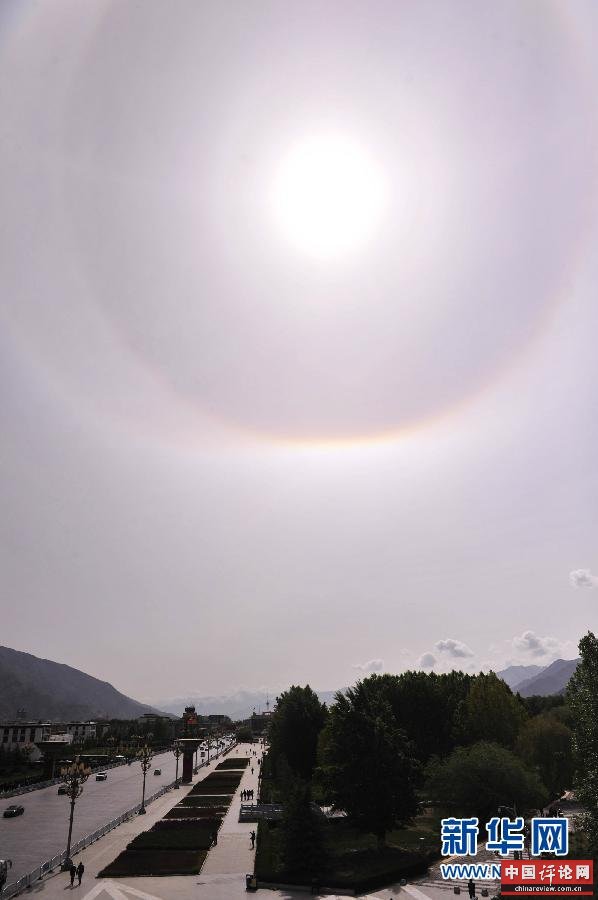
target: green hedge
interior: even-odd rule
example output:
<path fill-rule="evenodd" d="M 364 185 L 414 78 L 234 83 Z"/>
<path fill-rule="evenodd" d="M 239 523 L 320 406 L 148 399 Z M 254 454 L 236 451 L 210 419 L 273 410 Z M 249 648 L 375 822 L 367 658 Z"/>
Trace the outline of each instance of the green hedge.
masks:
<path fill-rule="evenodd" d="M 222 785 L 209 785 L 202 782 L 197 785 L 190 794 L 194 796 L 210 796 L 221 802 L 223 798 L 223 792 L 226 788 Z M 230 789 L 230 793 L 227 794 L 225 798 L 227 805 L 230 805 L 234 791 Z"/>
<path fill-rule="evenodd" d="M 199 873 L 207 854 L 207 850 L 127 850 L 122 853 L 109 865 L 99 873 L 97 877 L 155 876 L 182 875 L 190 875 Z"/>

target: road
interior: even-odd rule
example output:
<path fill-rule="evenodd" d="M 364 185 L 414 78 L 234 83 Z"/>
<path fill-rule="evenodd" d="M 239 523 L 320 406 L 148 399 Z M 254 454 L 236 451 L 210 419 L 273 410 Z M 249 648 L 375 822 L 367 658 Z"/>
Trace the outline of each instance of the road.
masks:
<path fill-rule="evenodd" d="M 11 804 L 23 805 L 26 813 L 16 818 L 0 818 L 0 857 L 13 860 L 13 867 L 8 876 L 11 882 L 28 873 L 66 848 L 70 803 L 68 796 L 57 794 L 58 785 L 8 799 L 0 807 L 1 812 Z M 76 804 L 72 839 L 73 843 L 104 825 L 141 801 L 142 779 L 140 764 L 134 761 L 130 766 L 124 765 L 107 770 L 108 778 L 103 782 L 96 782 L 94 774 L 89 778 Z M 146 781 L 146 797 L 156 792 L 160 787 L 173 781 L 175 777 L 176 760 L 171 751 L 155 757 Z M 153 775 L 154 768 L 161 768 L 162 774 L 158 777 Z M 179 778 L 182 771 L 182 758 L 179 762 Z"/>

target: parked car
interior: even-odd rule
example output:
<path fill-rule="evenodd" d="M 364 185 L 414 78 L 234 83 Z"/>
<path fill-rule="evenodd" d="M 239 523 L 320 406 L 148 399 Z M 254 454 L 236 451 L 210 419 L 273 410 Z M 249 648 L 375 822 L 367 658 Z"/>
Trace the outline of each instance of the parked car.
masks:
<path fill-rule="evenodd" d="M 62 795 L 68 794 L 69 790 L 69 788 L 67 784 L 61 784 L 58 788 L 57 794 Z"/>
<path fill-rule="evenodd" d="M 96 772 L 95 780 L 98 781 L 103 781 L 107 780 L 107 776 L 108 777 L 106 772 L 98 772 L 97 774 Z"/>
<path fill-rule="evenodd" d="M 4 818 L 15 817 L 21 815 L 25 812 L 24 807 L 19 805 L 9 805 L 5 810 L 3 814 Z"/>
<path fill-rule="evenodd" d="M 162 768 L 156 768 L 154 771 L 154 776 L 159 776 L 162 774 L 161 769 Z"/>

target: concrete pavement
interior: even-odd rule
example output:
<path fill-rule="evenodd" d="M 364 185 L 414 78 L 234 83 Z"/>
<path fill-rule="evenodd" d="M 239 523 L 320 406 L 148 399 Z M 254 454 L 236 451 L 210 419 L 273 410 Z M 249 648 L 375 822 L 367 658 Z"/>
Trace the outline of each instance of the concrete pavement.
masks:
<path fill-rule="evenodd" d="M 209 851 L 200 875 L 190 876 L 147 877 L 108 879 L 97 879 L 97 873 L 117 857 L 134 836 L 148 829 L 185 796 L 192 786 L 170 792 L 149 806 L 146 816 L 136 817 L 105 836 L 74 858 L 76 865 L 81 859 L 86 867 L 82 886 L 70 889 L 70 879 L 66 873 L 56 872 L 42 879 L 26 892 L 39 895 L 41 900 L 64 900 L 73 894 L 79 900 L 184 900 L 239 900 L 248 896 L 245 889 L 245 874 L 253 872 L 255 852 L 250 845 L 250 833 L 257 825 L 250 823 L 239 823 L 240 794 L 243 789 L 255 789 L 257 798 L 258 767 L 254 762 L 252 775 L 250 762 L 220 828 L 217 845 Z M 364 900 L 406 900 L 447 900 L 452 886 L 435 884 L 409 884 L 403 887 L 398 884 L 364 895 Z M 305 892 L 290 890 L 261 890 L 256 893 L 269 900 L 290 900 L 307 897 Z M 240 745 L 224 758 L 250 757 L 255 745 Z M 218 764 L 219 760 L 201 770 L 194 783 L 201 779 Z"/>

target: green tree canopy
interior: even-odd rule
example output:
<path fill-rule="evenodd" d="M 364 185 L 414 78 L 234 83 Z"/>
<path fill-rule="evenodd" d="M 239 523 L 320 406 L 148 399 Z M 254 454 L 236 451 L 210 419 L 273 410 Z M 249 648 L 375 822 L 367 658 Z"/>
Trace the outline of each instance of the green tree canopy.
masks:
<path fill-rule="evenodd" d="M 572 730 L 549 713 L 532 718 L 523 725 L 516 743 L 516 752 L 530 768 L 536 768 L 542 781 L 548 790 L 551 798 L 559 797 L 564 790 L 572 787 L 573 773 Z"/>
<path fill-rule="evenodd" d="M 493 672 L 487 674 L 481 673 L 472 680 L 468 695 L 463 706 L 461 723 L 462 733 L 462 743 L 469 744 L 479 741 L 492 741 L 507 747 L 513 747 L 521 727 L 527 718 L 527 714 L 521 702 L 515 697 L 506 683 Z"/>
<path fill-rule="evenodd" d="M 305 687 L 293 686 L 277 698 L 277 704 L 271 720 L 269 731 L 270 753 L 275 767 L 282 756 L 285 758 L 294 775 L 306 780 L 311 780 L 316 763 L 318 738 L 327 718 L 327 709 L 309 685 Z"/>
<path fill-rule="evenodd" d="M 311 879 L 319 874 L 325 857 L 321 824 L 311 804 L 311 793 L 309 783 L 296 778 L 290 788 L 285 801 L 281 832 L 281 848 L 285 871 L 292 876 Z"/>
<path fill-rule="evenodd" d="M 384 679 L 373 676 L 347 690 L 346 694 L 337 693 L 335 705 L 331 707 L 329 721 L 321 737 L 319 776 L 327 795 L 336 808 L 344 810 L 360 830 L 376 835 L 380 847 L 384 846 L 386 833 L 393 828 L 407 823 L 418 810 L 414 791 L 418 765 L 413 756 L 413 749 L 404 732 L 397 726 L 396 719 L 386 695 Z"/>
<path fill-rule="evenodd" d="M 588 632 L 579 642 L 580 661 L 575 672 L 569 682 L 567 690 L 568 702 L 573 714 L 573 742 L 576 772 L 576 791 L 579 802 L 588 810 L 585 816 L 584 826 L 594 859 L 598 856 L 598 640 L 592 632 Z"/>
<path fill-rule="evenodd" d="M 469 691 L 471 676 L 458 672 L 440 675 L 418 671 L 408 671 L 399 675 L 372 675 L 370 683 L 377 686 L 390 705 L 398 727 L 402 729 L 413 744 L 416 757 L 424 763 L 434 754 L 443 756 L 451 752 L 455 745 L 458 712 Z"/>
<path fill-rule="evenodd" d="M 458 748 L 445 761 L 437 761 L 429 766 L 426 788 L 429 799 L 454 814 L 464 816 L 478 816 L 481 826 L 497 813 L 499 806 L 515 806 L 519 815 L 542 807 L 548 799 L 547 791 L 536 773 L 528 769 L 514 753 L 495 743 L 479 742 L 470 747 Z"/>

